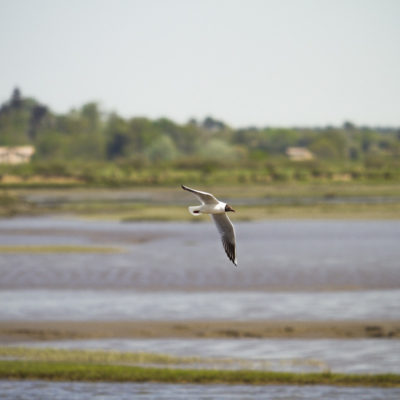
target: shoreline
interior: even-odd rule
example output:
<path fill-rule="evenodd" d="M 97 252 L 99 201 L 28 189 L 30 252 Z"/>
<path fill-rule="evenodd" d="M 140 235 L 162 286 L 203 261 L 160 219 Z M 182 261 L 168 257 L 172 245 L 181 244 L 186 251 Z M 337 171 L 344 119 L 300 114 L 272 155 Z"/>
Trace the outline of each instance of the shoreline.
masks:
<path fill-rule="evenodd" d="M 288 182 L 286 183 L 251 184 L 233 184 L 223 185 L 204 184 L 200 185 L 201 190 L 217 191 L 220 198 L 235 206 L 239 212 L 234 219 L 244 221 L 287 219 L 342 219 L 369 220 L 373 219 L 400 220 L 400 184 L 396 182 L 389 183 L 357 182 Z M 5 187 L 0 185 L 0 218 L 20 216 L 65 215 L 104 220 L 117 220 L 126 222 L 139 221 L 193 221 L 193 217 L 187 212 L 187 207 L 193 200 L 190 195 L 183 193 L 179 186 L 170 184 L 163 186 L 148 185 L 112 187 L 92 187 L 88 186 L 65 188 L 56 186 L 44 187 Z"/>
<path fill-rule="evenodd" d="M 374 320 L 366 321 L 247 321 L 200 320 L 189 321 L 182 321 L 0 321 L 0 344 L 12 344 L 33 341 L 45 341 L 114 338 L 205 338 L 237 339 L 244 338 L 291 338 L 314 339 L 328 338 L 333 339 L 380 338 L 396 340 L 400 338 L 400 321 L 380 321 Z"/>

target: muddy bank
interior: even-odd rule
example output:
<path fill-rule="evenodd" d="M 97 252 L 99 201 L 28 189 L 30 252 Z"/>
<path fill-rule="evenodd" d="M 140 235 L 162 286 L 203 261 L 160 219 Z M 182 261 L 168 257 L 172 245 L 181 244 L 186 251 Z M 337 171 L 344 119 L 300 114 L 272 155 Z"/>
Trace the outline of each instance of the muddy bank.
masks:
<path fill-rule="evenodd" d="M 190 338 L 329 338 L 400 338 L 400 321 L 313 321 L 309 322 L 301 321 L 256 321 L 252 322 L 230 321 L 104 321 L 89 321 L 85 322 L 69 321 L 53 321 L 49 322 L 37 321 L 11 321 L 0 323 L 0 343 L 10 343 L 24 341 L 76 339 L 105 338 L 171 338 L 175 337 Z"/>

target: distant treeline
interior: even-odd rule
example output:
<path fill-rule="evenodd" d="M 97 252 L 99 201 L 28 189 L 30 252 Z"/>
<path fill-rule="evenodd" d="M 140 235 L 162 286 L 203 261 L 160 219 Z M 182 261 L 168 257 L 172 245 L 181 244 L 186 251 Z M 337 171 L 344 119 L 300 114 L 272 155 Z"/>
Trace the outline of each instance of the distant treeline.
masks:
<path fill-rule="evenodd" d="M 347 121 L 340 127 L 310 128 L 259 128 L 253 127 L 234 129 L 210 116 L 201 121 L 191 120 L 182 125 L 165 118 L 155 120 L 139 117 L 126 119 L 115 113 L 106 114 L 101 111 L 96 103 L 89 103 L 66 114 L 55 114 L 50 109 L 31 98 L 24 98 L 19 89 L 15 89 L 9 100 L 3 104 L 0 110 L 0 145 L 7 146 L 33 144 L 36 148 L 35 159 L 40 160 L 111 160 L 120 159 L 144 162 L 170 161 L 186 158 L 245 161 L 246 160 L 266 160 L 272 157 L 283 156 L 288 147 L 307 147 L 318 159 L 339 160 L 367 160 L 371 158 L 400 158 L 400 129 L 358 127 Z"/>
<path fill-rule="evenodd" d="M 56 114 L 48 107 L 31 98 L 24 97 L 16 87 L 8 101 L 4 102 L 0 109 L 0 146 L 34 145 L 36 149 L 32 164 L 37 164 L 37 169 L 46 169 L 46 165 L 59 166 L 68 175 L 65 165 L 76 163 L 119 165 L 118 171 L 159 167 L 180 170 L 197 168 L 204 174 L 221 165 L 242 168 L 236 180 L 247 181 L 249 173 L 255 176 L 249 180 L 257 180 L 259 170 L 264 181 L 266 174 L 273 180 L 298 179 L 327 174 L 327 169 L 322 165 L 341 166 L 333 170 L 342 173 L 350 172 L 352 178 L 377 173 L 383 179 L 399 178 L 400 165 L 400 128 L 384 128 L 360 127 L 346 121 L 341 127 L 301 128 L 250 127 L 235 129 L 221 121 L 208 117 L 201 121 L 193 119 L 182 125 L 165 118 L 153 120 L 142 117 L 124 118 L 116 113 L 104 113 L 95 102 L 86 104 L 65 114 Z M 293 167 L 288 161 L 286 151 L 288 147 L 305 147 L 313 153 L 315 159 Z"/>

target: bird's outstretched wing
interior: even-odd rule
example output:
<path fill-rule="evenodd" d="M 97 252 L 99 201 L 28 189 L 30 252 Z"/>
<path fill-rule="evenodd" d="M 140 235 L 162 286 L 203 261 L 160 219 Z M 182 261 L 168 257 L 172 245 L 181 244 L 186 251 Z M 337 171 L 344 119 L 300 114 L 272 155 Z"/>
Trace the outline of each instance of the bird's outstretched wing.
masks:
<path fill-rule="evenodd" d="M 226 253 L 229 259 L 237 266 L 236 250 L 235 237 L 235 233 L 234 228 L 228 216 L 224 213 L 225 214 L 213 214 L 211 215 L 216 225 L 221 236 L 222 243 Z"/>
<path fill-rule="evenodd" d="M 192 189 L 183 185 L 180 186 L 183 188 L 183 189 L 193 193 L 199 199 L 201 203 L 206 204 L 210 204 L 210 205 L 214 204 L 218 204 L 219 202 L 212 194 L 205 192 Z"/>

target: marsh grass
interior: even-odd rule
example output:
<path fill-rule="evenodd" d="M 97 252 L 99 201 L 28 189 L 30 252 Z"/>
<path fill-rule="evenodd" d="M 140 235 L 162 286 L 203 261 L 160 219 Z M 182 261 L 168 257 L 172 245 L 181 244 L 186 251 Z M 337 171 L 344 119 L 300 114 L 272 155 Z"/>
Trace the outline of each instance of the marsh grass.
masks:
<path fill-rule="evenodd" d="M 19 361 L 0 361 L 0 379 L 32 379 L 78 381 L 138 382 L 186 383 L 207 384 L 255 384 L 259 385 L 276 384 L 310 385 L 319 384 L 329 385 L 352 386 L 400 387 L 400 376 L 395 374 L 365 375 L 351 375 L 326 372 L 322 373 L 294 373 L 263 371 L 241 370 L 236 371 L 226 370 L 202 370 L 143 367 L 120 365 L 109 365 L 88 363 L 66 362 Z"/>
<path fill-rule="evenodd" d="M 178 357 L 163 354 L 139 352 L 135 353 L 130 352 L 124 353 L 116 351 L 59 349 L 49 348 L 5 347 L 0 347 L 0 359 L 5 359 L 31 361 L 66 362 L 74 362 L 127 365 L 175 367 L 177 366 L 194 367 L 198 368 L 200 366 L 210 368 L 250 368 L 254 363 L 249 360 L 226 358 Z M 268 368 L 271 364 L 267 361 L 259 361 L 258 365 L 264 368 Z"/>
<path fill-rule="evenodd" d="M 400 219 L 400 184 L 396 182 L 388 183 L 344 182 L 292 182 L 280 183 L 272 182 L 264 184 L 223 184 L 216 186 L 212 184 L 200 184 L 195 187 L 217 194 L 221 200 L 229 201 L 238 212 L 231 218 L 246 221 L 268 219 L 307 219 L 311 218 L 334 219 Z M 194 198 L 184 193 L 178 184 L 171 186 L 143 186 L 110 189 L 89 187 L 64 189 L 16 189 L 0 192 L 0 216 L 58 214 L 70 214 L 92 219 L 107 219 L 129 221 L 200 221 L 188 213 L 187 206 L 193 204 Z"/>
<path fill-rule="evenodd" d="M 299 204 L 256 206 L 251 206 L 237 207 L 239 211 L 237 216 L 232 217 L 232 219 L 247 221 L 261 220 L 282 219 L 297 219 L 301 220 L 308 219 L 344 219 L 349 220 L 400 219 L 400 203 L 383 203 L 369 204 L 365 203 L 357 204 L 350 203 L 332 204 L 317 203 L 315 204 Z"/>
<path fill-rule="evenodd" d="M 81 381 L 111 381 L 144 382 L 187 383 L 199 383 L 210 384 L 215 383 L 238 384 L 316 384 L 361 386 L 400 387 L 400 375 L 395 374 L 361 375 L 341 374 L 328 372 L 314 373 L 293 373 L 242 369 L 240 370 L 215 369 L 215 359 L 210 359 L 195 357 L 177 357 L 160 354 L 138 353 L 125 353 L 113 351 L 77 350 L 54 349 L 50 348 L 40 349 L 20 347 L 0 347 L 0 379 L 35 379 Z M 206 365 L 210 363 L 211 368 L 203 369 L 175 368 L 179 366 Z M 228 359 L 224 362 L 233 361 Z"/>
<path fill-rule="evenodd" d="M 110 254 L 119 253 L 123 251 L 123 249 L 115 247 L 86 246 L 64 245 L 0 245 L 0 254 L 5 253 L 15 253 L 19 254 L 23 253 L 34 254 L 46 253 L 44 254 L 65 253 L 83 253 L 94 254 L 92 253 Z"/>
<path fill-rule="evenodd" d="M 197 357 L 177 357 L 161 354 L 146 353 L 142 352 L 136 353 L 125 353 L 116 351 L 88 350 L 61 349 L 49 348 L 8 347 L 7 347 L 0 347 L 0 359 L 14 359 L 30 361 L 65 362 L 92 363 L 115 363 L 124 364 L 128 363 L 135 364 L 152 364 L 169 365 L 190 364 L 205 360 Z"/>
<path fill-rule="evenodd" d="M 349 219 L 357 220 L 380 219 L 400 219 L 400 203 L 354 204 L 350 203 L 330 204 L 317 203 L 315 204 L 285 204 L 263 205 L 239 205 L 235 207 L 236 211 L 235 215 L 230 215 L 232 221 L 250 221 L 280 219 Z M 179 221 L 202 222 L 209 220 L 205 216 L 194 217 L 189 214 L 186 207 L 165 206 L 149 205 L 148 208 L 140 211 L 135 210 L 129 211 L 112 213 L 108 213 L 106 218 L 113 219 L 118 219 L 124 222 L 153 221 Z M 90 218 L 101 218 L 101 214 L 85 214 Z"/>

